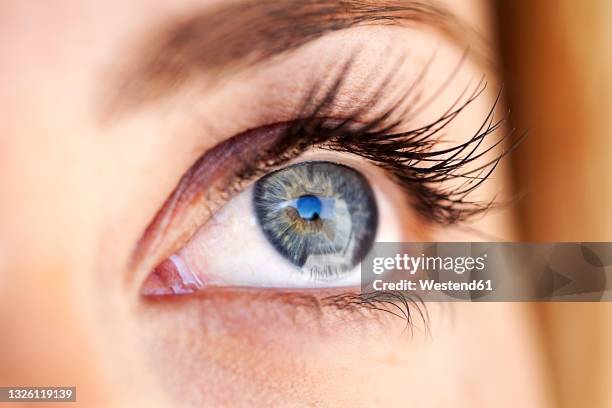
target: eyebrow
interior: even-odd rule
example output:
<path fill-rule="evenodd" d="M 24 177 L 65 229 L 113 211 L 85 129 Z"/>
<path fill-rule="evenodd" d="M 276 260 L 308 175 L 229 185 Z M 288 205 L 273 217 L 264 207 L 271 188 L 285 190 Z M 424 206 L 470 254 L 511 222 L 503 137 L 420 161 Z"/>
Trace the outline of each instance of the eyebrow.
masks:
<path fill-rule="evenodd" d="M 136 56 L 119 77 L 116 96 L 111 99 L 111 112 L 122 111 L 160 98 L 183 85 L 191 78 L 199 74 L 213 74 L 209 80 L 214 81 L 227 74 L 228 70 L 255 65 L 276 56 L 296 49 L 329 33 L 362 25 L 424 25 L 435 29 L 462 46 L 474 49 L 489 48 L 481 36 L 448 11 L 436 5 L 422 1 L 402 0 L 286 0 L 279 1 L 261 0 L 235 3 L 221 6 L 193 14 L 188 17 L 165 23 L 157 27 L 142 40 L 147 45 L 128 54 Z"/>

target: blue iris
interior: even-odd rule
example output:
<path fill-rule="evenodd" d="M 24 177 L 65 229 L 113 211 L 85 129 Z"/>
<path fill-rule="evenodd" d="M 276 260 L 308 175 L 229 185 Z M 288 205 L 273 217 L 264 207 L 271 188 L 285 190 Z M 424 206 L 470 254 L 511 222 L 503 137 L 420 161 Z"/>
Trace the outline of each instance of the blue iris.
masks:
<path fill-rule="evenodd" d="M 329 162 L 306 162 L 287 167 L 269 174 L 257 181 L 254 187 L 253 205 L 260 226 L 265 236 L 277 251 L 293 263 L 317 279 L 331 279 L 354 268 L 369 251 L 373 243 L 377 227 L 378 216 L 376 203 L 371 187 L 362 174 L 349 167 Z"/>

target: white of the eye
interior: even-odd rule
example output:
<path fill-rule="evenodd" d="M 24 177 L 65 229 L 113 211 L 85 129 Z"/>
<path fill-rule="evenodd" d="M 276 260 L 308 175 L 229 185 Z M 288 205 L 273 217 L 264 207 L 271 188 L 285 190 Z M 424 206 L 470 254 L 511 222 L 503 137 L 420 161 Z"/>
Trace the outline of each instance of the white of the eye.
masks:
<path fill-rule="evenodd" d="M 302 271 L 283 256 L 269 243 L 257 221 L 253 212 L 252 197 L 254 188 L 250 187 L 235 197 L 207 222 L 177 255 L 188 265 L 190 270 L 209 286 L 288 288 L 322 288 L 360 286 L 360 269 L 359 265 L 337 278 L 315 279 L 308 273 Z M 379 209 L 379 223 L 377 235 L 377 241 L 396 241 L 400 238 L 399 222 L 389 201 L 377 193 L 377 201 Z"/>

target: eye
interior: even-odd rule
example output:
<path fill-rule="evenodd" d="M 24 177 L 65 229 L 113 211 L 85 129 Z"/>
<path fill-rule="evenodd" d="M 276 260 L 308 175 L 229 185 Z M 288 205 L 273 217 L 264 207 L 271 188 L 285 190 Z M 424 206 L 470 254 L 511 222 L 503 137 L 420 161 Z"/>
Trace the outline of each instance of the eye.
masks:
<path fill-rule="evenodd" d="M 343 164 L 325 161 L 308 161 L 291 165 L 267 174 L 233 198 L 204 225 L 180 250 L 158 265 L 141 288 L 144 295 L 188 294 L 210 287 L 250 287 L 291 289 L 355 287 L 360 285 L 359 263 L 370 250 L 376 238 L 382 236 L 389 240 L 398 235 L 393 223 L 386 223 L 379 228 L 379 207 L 388 215 L 393 213 L 393 207 L 381 191 L 376 194 L 369 181 L 360 171 Z"/>
<path fill-rule="evenodd" d="M 449 133 L 458 117 L 485 91 L 484 81 L 468 85 L 447 109 L 434 120 L 412 116 L 405 122 L 406 106 L 411 106 L 411 86 L 390 105 L 369 99 L 347 105 L 341 93 L 346 64 L 335 76 L 331 84 L 314 82 L 311 90 L 289 119 L 246 130 L 219 143 L 207 151 L 189 168 L 146 230 L 134 253 L 135 269 L 148 274 L 140 291 L 145 295 L 189 294 L 208 288 L 269 288 L 296 289 L 360 287 L 359 261 L 371 250 L 374 241 L 400 242 L 407 240 L 425 241 L 436 227 L 456 224 L 492 208 L 489 200 L 472 200 L 468 196 L 486 181 L 505 153 L 497 153 L 504 137 L 491 136 L 502 125 L 494 117 L 497 99 L 482 121 L 457 124 L 458 129 L 477 127 L 466 139 L 457 135 L 446 141 L 437 135 Z M 376 88 L 381 94 L 392 81 L 384 79 Z"/>

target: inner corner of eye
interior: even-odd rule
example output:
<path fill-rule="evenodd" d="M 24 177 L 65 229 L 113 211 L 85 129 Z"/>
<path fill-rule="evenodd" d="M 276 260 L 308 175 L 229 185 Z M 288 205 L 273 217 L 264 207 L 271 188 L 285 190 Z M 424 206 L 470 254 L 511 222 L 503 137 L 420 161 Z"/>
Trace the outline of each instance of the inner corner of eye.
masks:
<path fill-rule="evenodd" d="M 346 165 L 324 161 L 308 161 L 291 165 L 267 174 L 254 183 L 247 197 L 237 197 L 236 205 L 230 203 L 223 218 L 227 221 L 215 231 L 199 232 L 178 255 L 174 255 L 158 265 L 146 281 L 142 293 L 148 295 L 186 294 L 204 290 L 208 287 L 309 288 L 334 287 L 359 284 L 359 275 L 355 276 L 356 267 L 372 248 L 377 233 L 379 214 L 375 193 L 366 178 L 358 171 Z M 206 261 L 197 258 L 208 255 Z"/>
<path fill-rule="evenodd" d="M 177 255 L 173 255 L 156 266 L 146 279 L 141 290 L 141 294 L 145 296 L 185 295 L 194 293 L 204 289 L 205 285 L 198 275 L 193 272 L 181 257 Z"/>

